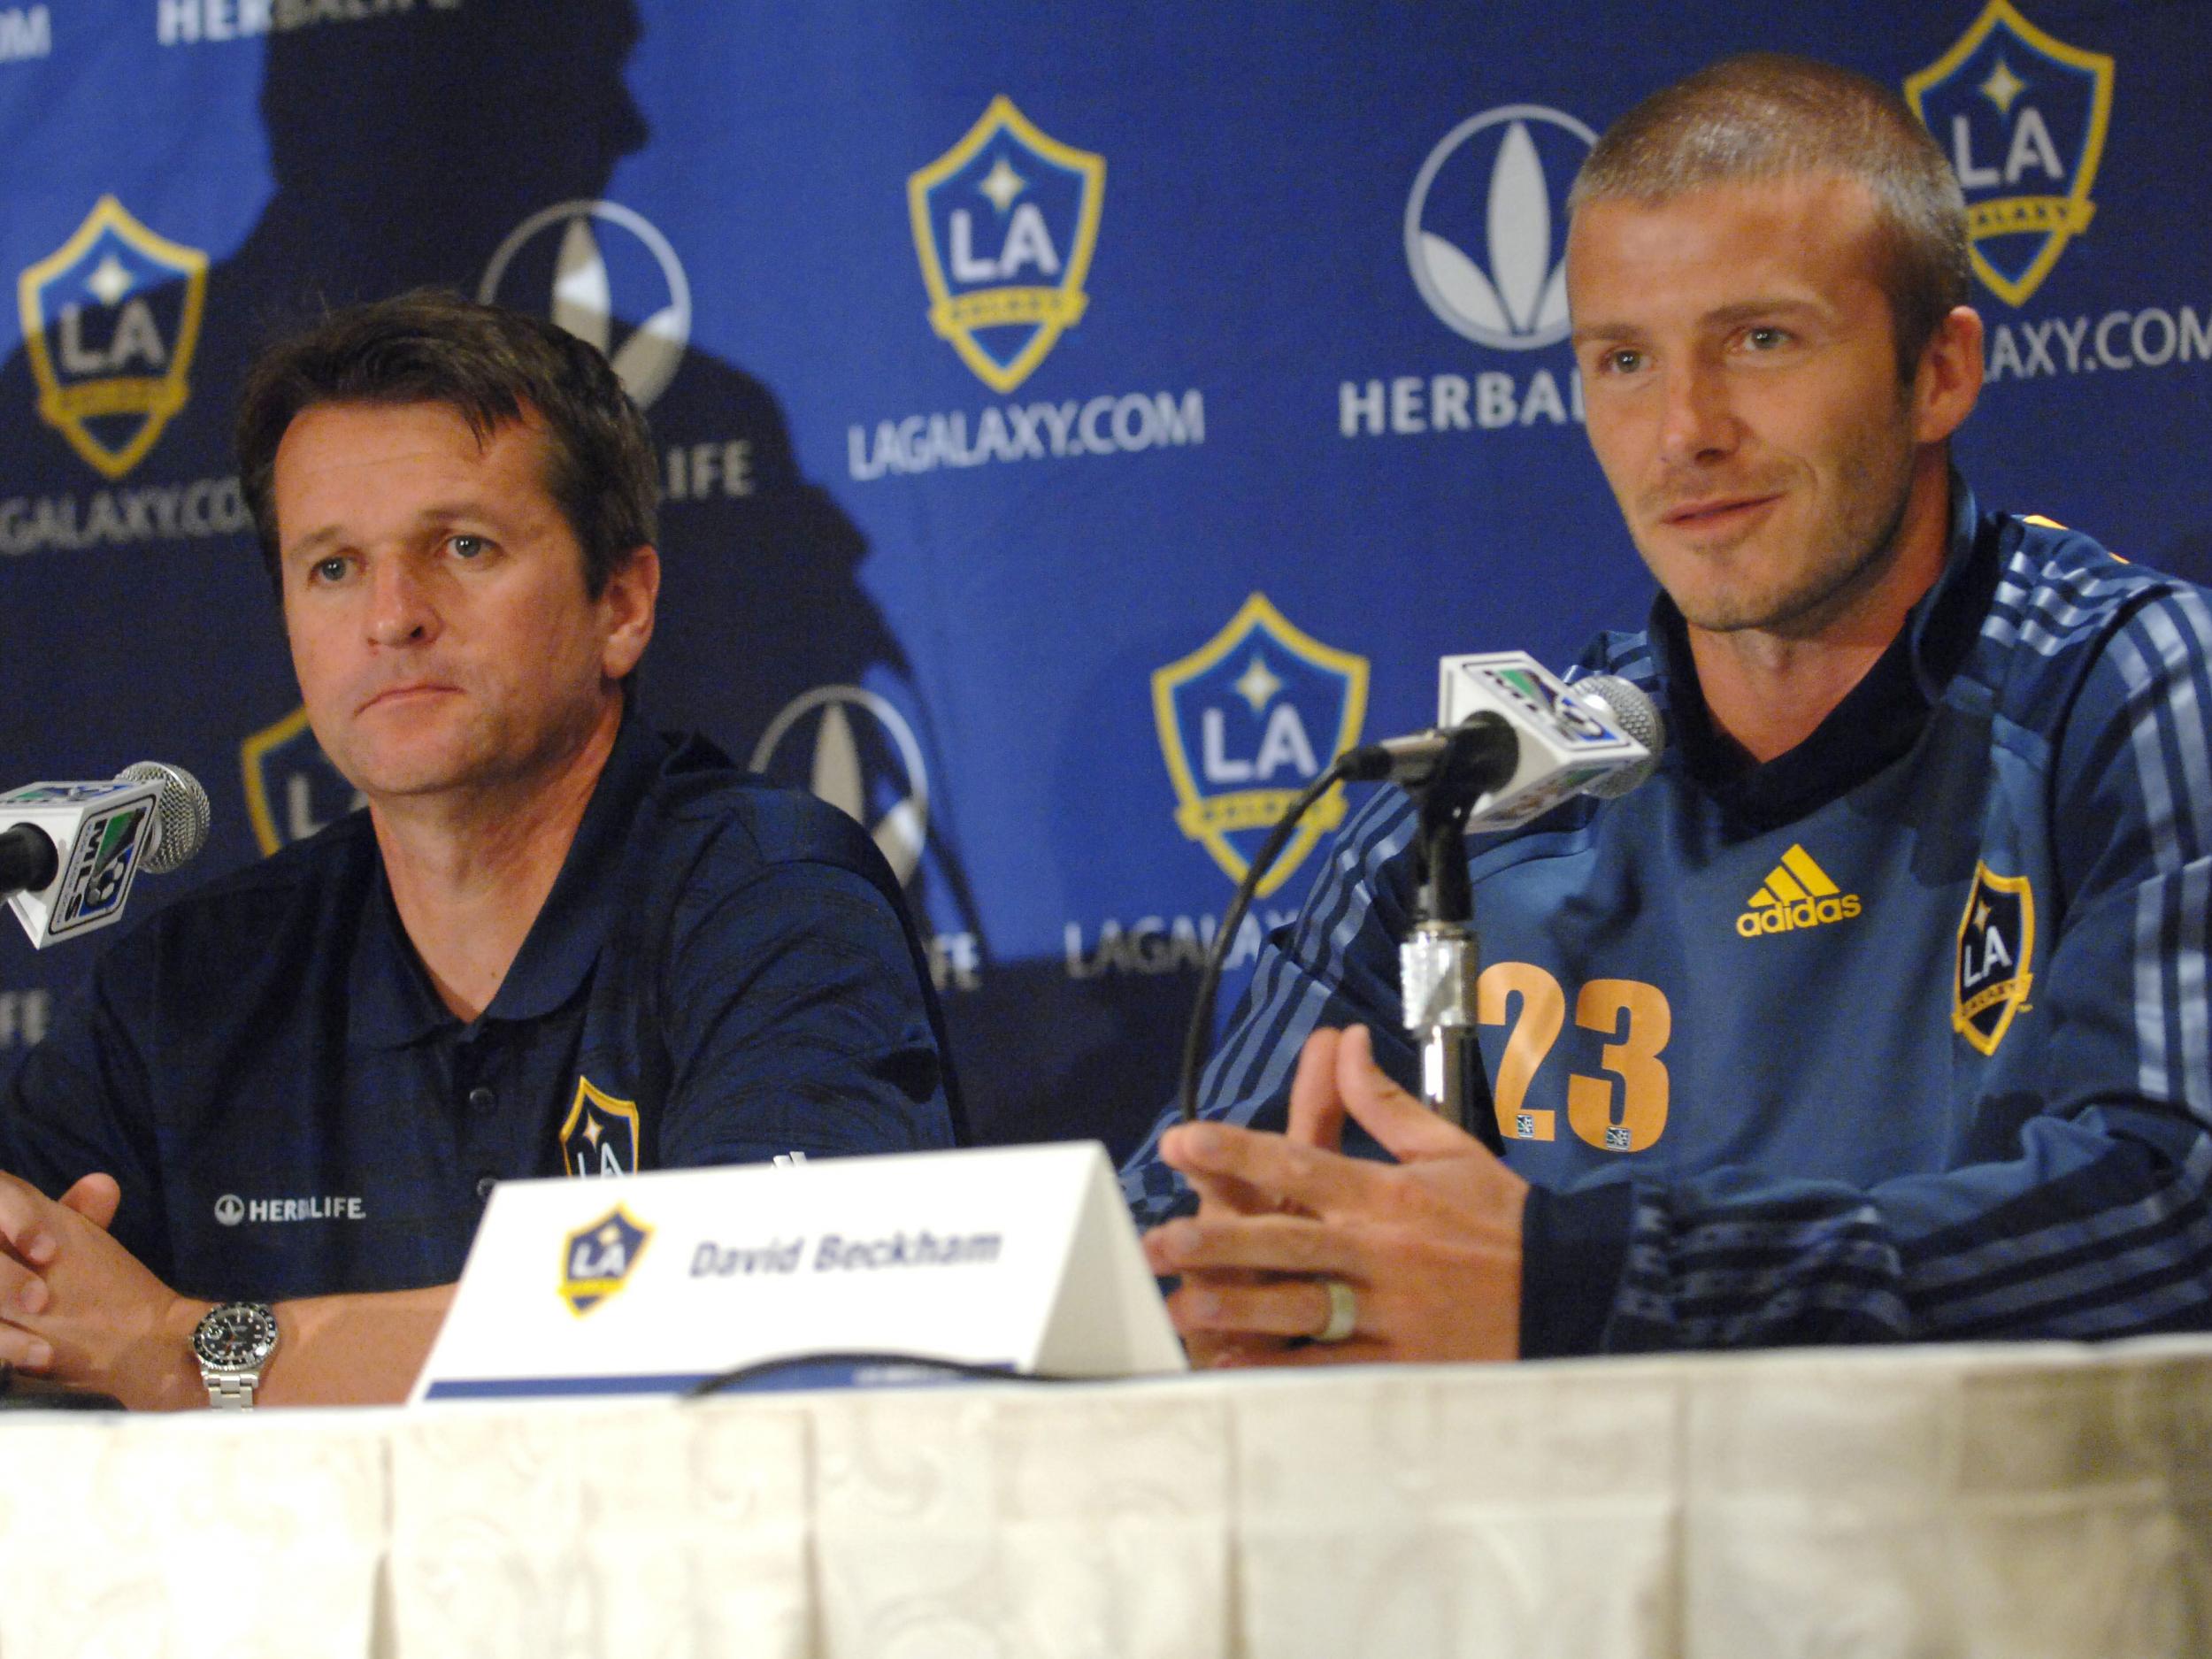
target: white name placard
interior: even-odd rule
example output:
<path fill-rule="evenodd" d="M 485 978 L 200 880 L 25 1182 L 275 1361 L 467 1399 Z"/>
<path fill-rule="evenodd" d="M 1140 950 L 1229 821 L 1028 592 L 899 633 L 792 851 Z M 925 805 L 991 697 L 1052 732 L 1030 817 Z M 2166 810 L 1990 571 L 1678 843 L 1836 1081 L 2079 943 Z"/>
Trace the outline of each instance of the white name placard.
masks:
<path fill-rule="evenodd" d="M 503 1183 L 494 1192 L 440 1335 L 412 1394 L 416 1402 L 680 1391 L 741 1367 L 767 1361 L 857 1354 L 916 1355 L 1001 1369 L 1104 1377 L 1179 1371 L 1186 1365 L 1102 1147 L 1085 1142 Z M 893 1380 L 896 1367 L 824 1359 L 771 1374 L 763 1386 Z"/>

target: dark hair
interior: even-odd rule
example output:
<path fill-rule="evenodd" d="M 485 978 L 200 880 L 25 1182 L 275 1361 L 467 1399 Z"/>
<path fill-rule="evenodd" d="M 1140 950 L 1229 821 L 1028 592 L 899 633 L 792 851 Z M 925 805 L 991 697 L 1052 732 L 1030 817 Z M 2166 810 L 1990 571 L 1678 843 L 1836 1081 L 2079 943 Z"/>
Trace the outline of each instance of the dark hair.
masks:
<path fill-rule="evenodd" d="M 338 310 L 260 352 L 246 375 L 234 433 L 242 484 L 273 581 L 281 589 L 273 473 L 277 449 L 292 420 L 310 407 L 331 403 L 445 404 L 459 413 L 481 442 L 506 423 L 535 419 L 545 427 L 545 487 L 581 545 L 586 591 L 595 599 L 634 549 L 657 540 L 657 470 L 648 426 L 603 355 L 565 330 L 516 311 L 475 303 L 449 290 L 426 288 Z"/>
<path fill-rule="evenodd" d="M 1645 98 L 1607 129 L 1585 161 L 1569 196 L 1569 212 L 1593 200 L 1624 197 L 1654 203 L 1717 184 L 1770 180 L 1800 173 L 1830 173 L 1862 182 L 1877 205 L 1883 286 L 1891 304 L 1901 376 L 1909 380 L 1929 341 L 1950 310 L 1969 298 L 1970 267 L 1963 192 L 1941 149 L 1898 93 L 1856 73 L 1783 53 L 1752 53 L 1726 58 Z"/>

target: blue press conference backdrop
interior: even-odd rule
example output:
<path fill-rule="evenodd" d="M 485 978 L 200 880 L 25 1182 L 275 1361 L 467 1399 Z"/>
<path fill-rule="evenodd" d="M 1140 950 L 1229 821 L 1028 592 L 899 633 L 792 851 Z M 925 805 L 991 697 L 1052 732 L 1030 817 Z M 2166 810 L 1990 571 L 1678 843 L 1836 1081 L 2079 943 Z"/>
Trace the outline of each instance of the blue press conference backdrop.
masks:
<path fill-rule="evenodd" d="M 319 305 L 435 281 L 540 311 L 608 348 L 653 423 L 664 471 L 665 610 L 643 682 L 649 712 L 841 803 L 876 829 L 933 943 L 962 1069 L 983 1131 L 1002 1140 L 1095 1133 L 1123 1149 L 1165 1096 L 1201 947 L 1271 815 L 1343 743 L 1426 723 L 1440 653 L 1517 647 L 1563 662 L 1595 627 L 1640 620 L 1651 592 L 1585 446 L 1558 285 L 1563 188 L 1592 135 L 1645 91 L 1726 50 L 1771 46 L 1840 60 L 1909 91 L 1959 169 L 1973 207 L 1991 383 L 1961 451 L 1983 498 L 2080 525 L 2139 560 L 2212 578 L 2212 180 L 2201 67 L 2212 55 L 2212 4 L 1915 0 L 1825 8 L 1695 0 L 1653 9 L 1571 0 L 1542 4 L 749 4 L 732 0 L 11 0 L 0 5 L 1 262 L 19 300 L 0 342 L 0 781 L 102 776 L 142 756 L 179 760 L 209 784 L 218 826 L 204 870 L 254 859 L 350 805 L 307 733 L 225 447 L 229 405 L 253 344 Z M 39 1034 L 89 964 L 86 947 L 35 956 L 14 933 L 0 948 L 0 1063 Z M 1286 914 L 1321 856 L 1304 841 L 1260 909 Z"/>

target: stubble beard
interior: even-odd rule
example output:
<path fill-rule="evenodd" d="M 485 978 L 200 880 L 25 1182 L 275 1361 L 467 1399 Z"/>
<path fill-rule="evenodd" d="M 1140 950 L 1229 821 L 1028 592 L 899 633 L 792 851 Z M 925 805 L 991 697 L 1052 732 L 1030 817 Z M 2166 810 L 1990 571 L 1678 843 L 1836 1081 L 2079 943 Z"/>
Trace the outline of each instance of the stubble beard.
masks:
<path fill-rule="evenodd" d="M 1909 480 L 1887 502 L 1835 527 L 1818 557 L 1808 562 L 1787 586 L 1777 589 L 1723 591 L 1705 598 L 1691 595 L 1695 610 L 1677 602 L 1687 621 L 1702 631 L 1717 634 L 1757 631 L 1787 638 L 1807 638 L 1819 634 L 1863 593 L 1875 587 L 1894 560 L 1909 494 Z"/>
<path fill-rule="evenodd" d="M 1703 632 L 1723 634 L 1755 631 L 1800 639 L 1816 636 L 1878 583 L 1894 560 L 1914 483 L 1916 449 L 1908 427 L 1884 426 L 1858 448 L 1853 470 L 1846 478 L 1839 518 L 1822 534 L 1816 554 L 1794 566 L 1786 583 L 1778 588 L 1723 587 L 1711 593 L 1669 593 L 1687 622 Z"/>

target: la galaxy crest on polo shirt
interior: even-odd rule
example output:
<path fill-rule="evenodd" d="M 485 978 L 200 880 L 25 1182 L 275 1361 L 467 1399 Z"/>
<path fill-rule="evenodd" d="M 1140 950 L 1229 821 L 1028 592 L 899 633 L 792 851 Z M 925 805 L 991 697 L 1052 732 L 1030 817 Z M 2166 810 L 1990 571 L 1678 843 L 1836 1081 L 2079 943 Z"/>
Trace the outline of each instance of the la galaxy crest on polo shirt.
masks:
<path fill-rule="evenodd" d="M 2035 938 L 2034 895 L 2028 878 L 2000 876 L 1978 861 L 1960 925 L 1955 960 L 1954 1028 L 1983 1055 L 1993 1056 L 2016 1014 L 2024 1010 L 2033 978 L 2030 971 Z"/>
<path fill-rule="evenodd" d="M 641 1115 L 635 1102 L 617 1098 L 595 1087 L 580 1073 L 575 1098 L 558 1134 L 565 1173 L 577 1177 L 620 1176 L 638 1171 Z"/>

